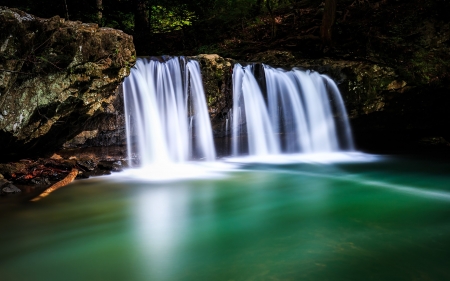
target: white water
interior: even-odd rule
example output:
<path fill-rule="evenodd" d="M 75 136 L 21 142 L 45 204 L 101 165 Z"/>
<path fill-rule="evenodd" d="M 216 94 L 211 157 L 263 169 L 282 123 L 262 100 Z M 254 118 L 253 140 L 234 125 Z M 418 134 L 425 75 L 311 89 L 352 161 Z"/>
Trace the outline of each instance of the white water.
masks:
<path fill-rule="evenodd" d="M 179 58 L 171 58 L 163 62 L 147 59 L 138 59 L 134 68 L 132 68 L 130 76 L 126 78 L 123 84 L 127 132 L 128 154 L 131 162 L 132 155 L 137 155 L 141 166 L 145 166 L 186 162 L 195 156 L 212 162 L 216 158 L 211 126 L 204 93 L 199 65 L 196 61 L 188 61 L 181 57 Z"/>
<path fill-rule="evenodd" d="M 336 153 L 344 151 L 349 152 L 353 151 L 353 143 L 344 105 L 337 86 L 329 77 L 314 72 L 295 69 L 288 71 L 263 65 L 265 75 L 264 82 L 259 84 L 253 73 L 253 65 L 243 66 L 236 64 L 233 73 L 233 109 L 227 115 L 225 126 L 226 135 L 231 131 L 232 153 L 233 157 L 249 155 L 252 161 L 260 162 L 269 161 L 281 162 L 278 156 L 285 157 L 290 154 L 288 161 L 306 161 L 305 159 L 323 158 L 326 153 L 332 155 L 331 159 L 336 159 Z M 128 78 L 123 83 L 129 158 L 137 159 L 141 167 L 152 166 L 152 171 L 166 170 L 171 175 L 158 175 L 164 178 L 174 176 L 172 173 L 181 174 L 180 170 L 187 170 L 185 163 L 190 160 L 199 159 L 214 161 L 216 156 L 211 125 L 198 62 L 179 57 L 164 60 L 139 59 Z M 191 171 L 187 174 L 197 174 Z"/>
<path fill-rule="evenodd" d="M 265 96 L 253 74 L 253 66 L 249 65 L 244 67 L 236 63 L 233 74 L 233 94 L 232 151 L 234 156 L 246 154 L 253 156 L 275 155 L 282 153 L 325 153 L 354 150 L 351 132 L 343 102 L 337 87 L 329 77 L 314 72 L 295 69 L 288 71 L 277 69 L 264 65 L 266 89 Z M 336 117 L 340 119 L 339 123 L 335 122 Z"/>
<path fill-rule="evenodd" d="M 274 132 L 269 117 L 267 109 L 265 105 L 261 91 L 254 76 L 246 74 L 238 64 L 234 69 L 233 76 L 233 115 L 238 117 L 233 119 L 233 154 L 238 156 L 239 150 L 239 145 L 238 138 L 241 133 L 241 129 L 244 119 L 246 124 L 249 151 L 250 155 L 260 155 L 277 154 L 281 151 L 275 137 Z"/>

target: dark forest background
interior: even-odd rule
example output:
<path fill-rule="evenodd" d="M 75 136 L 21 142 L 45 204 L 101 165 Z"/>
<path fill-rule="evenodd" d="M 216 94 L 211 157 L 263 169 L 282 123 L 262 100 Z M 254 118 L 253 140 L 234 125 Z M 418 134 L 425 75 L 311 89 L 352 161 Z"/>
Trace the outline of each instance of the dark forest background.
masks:
<path fill-rule="evenodd" d="M 292 9 L 301 3 L 318 5 L 323 1 L 267 0 L 199 0 L 193 1 L 181 0 L 50 0 L 1 0 L 0 5 L 17 8 L 40 17 L 49 18 L 57 15 L 68 20 L 74 20 L 97 23 L 101 26 L 119 29 L 129 34 L 134 35 L 138 53 L 143 54 L 152 52 L 157 54 L 167 52 L 209 52 L 214 51 L 213 45 L 235 32 L 237 28 L 242 29 L 254 25 L 264 24 L 267 16 L 272 16 L 271 24 L 275 25 L 274 11 L 281 8 Z M 163 38 L 167 40 L 174 39 L 172 44 L 166 44 L 159 39 Z"/>
<path fill-rule="evenodd" d="M 418 55 L 427 56 L 426 52 L 418 38 L 428 32 L 430 24 L 439 28 L 449 22 L 450 0 L 193 0 L 0 0 L 0 5 L 17 8 L 40 17 L 47 18 L 57 15 L 66 19 L 97 23 L 101 26 L 119 29 L 134 36 L 134 41 L 138 55 L 195 55 L 201 53 L 216 53 L 222 56 L 245 60 L 251 58 L 254 54 L 273 50 L 280 51 L 287 51 L 297 57 L 306 58 L 334 57 L 355 60 L 370 60 L 378 63 L 395 64 L 401 61 L 407 61 Z M 436 60 L 434 56 L 426 59 Z"/>

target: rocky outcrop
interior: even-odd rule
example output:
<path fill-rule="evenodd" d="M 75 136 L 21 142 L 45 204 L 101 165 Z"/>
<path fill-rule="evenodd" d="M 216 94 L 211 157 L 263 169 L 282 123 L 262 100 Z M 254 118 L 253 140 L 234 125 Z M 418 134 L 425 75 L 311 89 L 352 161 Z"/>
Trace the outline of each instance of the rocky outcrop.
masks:
<path fill-rule="evenodd" d="M 113 101 L 102 115 L 92 119 L 84 125 L 84 130 L 73 138 L 63 144 L 64 149 L 95 147 L 118 146 L 123 146 L 126 144 L 125 117 L 123 111 L 124 106 L 123 103 L 123 97 L 122 88 L 120 85 L 116 91 Z"/>
<path fill-rule="evenodd" d="M 201 68 L 202 76 L 206 97 L 211 118 L 216 135 L 221 134 L 222 121 L 228 118 L 229 111 L 232 106 L 232 72 L 234 63 L 233 59 L 223 58 L 215 54 L 202 54 L 191 58 L 198 60 Z"/>
<path fill-rule="evenodd" d="M 0 164 L 0 195 L 4 194 L 21 192 L 21 189 L 28 190 L 28 187 L 34 187 L 32 191 L 36 188 L 40 189 L 49 187 L 53 183 L 58 182 L 64 179 L 73 169 L 77 169 L 77 178 L 87 178 L 91 176 L 108 175 L 112 172 L 116 172 L 120 171 L 127 166 L 127 162 L 115 159 L 100 159 L 95 157 L 95 155 L 82 154 L 77 157 L 73 156 L 69 158 L 64 158 L 55 153 L 51 158 L 40 158 L 36 160 L 23 159 L 17 162 L 12 162 L 5 164 Z"/>
<path fill-rule="evenodd" d="M 0 7 L 0 132 L 1 160 L 32 156 L 54 151 L 84 131 L 97 131 L 97 135 L 107 135 L 112 130 L 117 135 L 118 110 L 122 110 L 122 100 L 116 89 L 135 62 L 135 54 L 132 37 L 118 30 L 107 28 L 99 28 L 97 24 L 88 24 L 64 20 L 57 16 L 49 19 L 41 19 L 15 9 Z"/>
<path fill-rule="evenodd" d="M 13 193 L 19 193 L 22 191 L 19 189 L 15 186 L 9 181 L 5 179 L 4 178 L 2 174 L 0 174 L 0 194 L 6 193 L 4 194 Z"/>

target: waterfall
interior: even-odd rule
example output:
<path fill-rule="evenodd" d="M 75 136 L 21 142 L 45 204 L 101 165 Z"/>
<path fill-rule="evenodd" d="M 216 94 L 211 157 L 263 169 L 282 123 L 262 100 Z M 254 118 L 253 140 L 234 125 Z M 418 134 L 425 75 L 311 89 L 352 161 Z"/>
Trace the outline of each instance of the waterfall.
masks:
<path fill-rule="evenodd" d="M 265 88 L 259 85 L 254 75 L 255 70 L 253 65 L 244 66 L 236 64 L 233 71 L 233 85 L 232 152 L 234 156 L 244 154 L 260 156 L 283 153 L 311 153 L 334 152 L 345 150 L 350 151 L 354 150 L 350 127 L 347 118 L 347 114 L 339 91 L 333 80 L 326 76 L 312 71 L 305 71 L 295 68 L 289 71 L 278 69 L 263 65 L 265 77 Z"/>
<path fill-rule="evenodd" d="M 135 66 L 131 70 L 130 76 L 126 78 L 123 84 L 124 94 L 125 113 L 127 130 L 128 155 L 138 155 L 141 167 L 155 164 L 180 163 L 196 158 L 201 158 L 212 162 L 216 157 L 210 121 L 198 62 L 180 58 L 167 58 L 164 62 L 152 59 L 138 59 Z"/>
<path fill-rule="evenodd" d="M 236 64 L 233 71 L 233 107 L 226 115 L 222 128 L 225 128 L 225 136 L 231 135 L 231 154 L 235 156 L 244 155 L 259 156 L 302 153 L 324 153 L 354 150 L 350 127 L 342 98 L 334 81 L 325 75 L 312 71 L 305 71 L 295 68 L 291 70 L 276 69 L 266 65 L 242 65 Z M 125 79 L 123 86 L 127 135 L 127 146 L 130 164 L 135 157 L 142 166 L 177 163 L 184 163 L 190 160 L 199 159 L 214 161 L 216 157 L 212 128 L 204 92 L 199 63 L 182 57 L 165 58 L 157 59 L 138 59 L 129 76 Z M 228 136 L 223 144 L 228 149 Z"/>
<path fill-rule="evenodd" d="M 236 156 L 239 152 L 238 136 L 241 132 L 241 124 L 244 119 L 246 122 L 246 128 L 248 143 L 249 154 L 254 155 L 260 155 L 275 154 L 279 153 L 280 149 L 275 137 L 273 127 L 260 89 L 254 76 L 252 75 L 246 75 L 246 71 L 251 72 L 252 65 L 245 68 L 240 67 L 240 65 L 236 65 L 233 74 L 233 103 L 234 115 L 238 117 L 233 120 L 233 138 L 234 142 L 233 151 Z"/>

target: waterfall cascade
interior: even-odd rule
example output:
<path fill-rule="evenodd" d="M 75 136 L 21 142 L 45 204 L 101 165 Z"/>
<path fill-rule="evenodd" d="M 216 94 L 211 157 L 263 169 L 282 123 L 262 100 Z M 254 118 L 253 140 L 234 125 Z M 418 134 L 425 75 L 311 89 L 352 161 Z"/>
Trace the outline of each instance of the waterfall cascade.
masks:
<path fill-rule="evenodd" d="M 347 114 L 339 91 L 334 81 L 325 75 L 321 75 L 316 72 L 294 69 L 287 71 L 263 65 L 265 76 L 265 87 L 261 87 L 254 75 L 254 65 L 243 66 L 236 63 L 233 73 L 232 153 L 236 156 L 245 153 L 254 156 L 260 156 L 283 153 L 312 153 L 333 152 L 345 150 L 349 151 L 354 150 L 350 127 L 347 118 Z"/>
<path fill-rule="evenodd" d="M 179 57 L 180 58 L 169 58 L 165 61 L 161 61 L 149 59 L 138 59 L 128 78 L 123 83 L 129 158 L 134 153 L 138 155 L 142 167 L 153 164 L 183 162 L 196 157 L 212 161 L 216 158 L 211 126 L 198 62 Z"/>
<path fill-rule="evenodd" d="M 294 69 L 288 71 L 263 65 L 264 75 L 260 81 L 255 78 L 253 65 L 243 66 L 236 63 L 233 73 L 233 108 L 225 122 L 226 133 L 231 132 L 232 145 L 231 154 L 235 156 L 244 155 L 260 156 L 287 153 L 310 153 L 346 151 L 353 151 L 353 142 L 345 108 L 337 86 L 330 78 L 317 72 Z M 130 75 L 123 83 L 129 157 L 134 154 L 138 156 L 141 166 L 165 163 L 181 163 L 194 158 L 213 161 L 216 157 L 211 126 L 198 62 L 180 57 L 158 59 L 138 59 Z"/>

